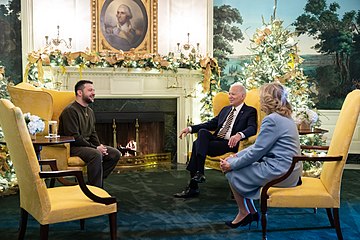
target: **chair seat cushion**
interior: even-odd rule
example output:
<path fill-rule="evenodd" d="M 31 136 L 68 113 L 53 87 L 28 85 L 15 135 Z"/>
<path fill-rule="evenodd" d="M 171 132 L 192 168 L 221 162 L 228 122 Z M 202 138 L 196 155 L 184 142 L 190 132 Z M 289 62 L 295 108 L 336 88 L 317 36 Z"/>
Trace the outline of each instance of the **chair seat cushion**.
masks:
<path fill-rule="evenodd" d="M 232 152 L 229 152 L 219 156 L 211 156 L 207 155 L 205 161 L 206 167 L 209 167 L 216 170 L 221 170 L 220 167 L 220 159 L 224 159 L 231 155 L 232 154 L 236 154 Z"/>
<path fill-rule="evenodd" d="M 80 166 L 84 166 L 86 165 L 84 161 L 79 157 L 75 156 L 71 157 L 69 157 L 68 160 L 68 166 L 74 166 L 78 167 Z"/>
<path fill-rule="evenodd" d="M 317 178 L 306 177 L 302 177 L 302 185 L 290 188 L 285 188 L 271 187 L 268 191 L 269 198 L 267 204 L 268 202 L 268 207 L 283 207 L 292 208 L 290 207 L 299 208 L 337 208 L 340 206 L 340 202 L 332 197 L 323 185 L 321 180 Z"/>
<path fill-rule="evenodd" d="M 64 186 L 52 188 L 47 189 L 50 202 L 51 208 L 50 212 L 42 219 L 36 219 L 42 224 L 49 224 L 68 221 L 88 218 L 112 213 L 117 211 L 117 203 L 107 205 L 95 202 L 90 199 L 83 193 L 78 185 L 75 186 Z M 104 190 L 100 188 L 92 186 L 87 185 L 91 192 L 100 197 L 110 197 L 110 195 Z"/>

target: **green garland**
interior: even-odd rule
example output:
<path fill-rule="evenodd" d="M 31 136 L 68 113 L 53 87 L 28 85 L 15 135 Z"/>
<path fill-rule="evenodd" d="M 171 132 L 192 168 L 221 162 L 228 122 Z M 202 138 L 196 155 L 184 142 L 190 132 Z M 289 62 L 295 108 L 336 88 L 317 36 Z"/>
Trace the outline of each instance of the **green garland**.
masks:
<path fill-rule="evenodd" d="M 0 196 L 3 195 L 13 194 L 17 192 L 17 181 L 14 169 L 7 149 L 5 145 L 0 145 Z M 3 99 L 9 99 L 9 95 L 7 89 L 8 82 L 8 78 L 6 77 L 5 76 L 5 70 L 4 66 L 0 65 L 0 98 Z M 0 138 L 4 138 L 4 135 L 2 130 L 0 126 Z"/>
<path fill-rule="evenodd" d="M 157 70 L 161 72 L 165 70 L 176 72 L 179 68 L 193 70 L 198 70 L 202 69 L 204 72 L 204 78 L 201 83 L 203 86 L 203 93 L 206 95 L 201 100 L 202 105 L 201 120 L 205 121 L 209 119 L 213 116 L 212 109 L 212 98 L 220 89 L 220 71 L 216 60 L 212 58 L 206 57 L 201 59 L 192 54 L 187 57 L 183 54 L 176 58 L 173 53 L 163 56 L 156 54 L 139 54 L 135 52 L 119 52 L 115 53 L 111 52 L 62 52 L 58 50 L 52 51 L 45 50 L 41 51 L 33 52 L 28 55 L 28 63 L 26 67 L 24 79 L 36 86 L 47 86 L 45 85 L 53 80 L 44 78 L 44 73 L 43 66 L 47 66 L 60 67 L 60 72 L 65 73 L 67 66 L 78 67 L 80 72 L 87 68 L 103 68 L 107 67 L 114 68 L 141 68 L 147 70 Z"/>

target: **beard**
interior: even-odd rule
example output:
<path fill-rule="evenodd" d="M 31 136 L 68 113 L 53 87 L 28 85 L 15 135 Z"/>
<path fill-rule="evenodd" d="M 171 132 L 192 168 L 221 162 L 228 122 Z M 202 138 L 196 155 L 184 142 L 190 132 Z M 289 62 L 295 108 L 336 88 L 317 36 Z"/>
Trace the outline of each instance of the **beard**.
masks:
<path fill-rule="evenodd" d="M 84 96 L 83 94 L 82 100 L 87 103 L 89 104 L 94 102 L 93 98 L 88 97 L 90 96 Z"/>

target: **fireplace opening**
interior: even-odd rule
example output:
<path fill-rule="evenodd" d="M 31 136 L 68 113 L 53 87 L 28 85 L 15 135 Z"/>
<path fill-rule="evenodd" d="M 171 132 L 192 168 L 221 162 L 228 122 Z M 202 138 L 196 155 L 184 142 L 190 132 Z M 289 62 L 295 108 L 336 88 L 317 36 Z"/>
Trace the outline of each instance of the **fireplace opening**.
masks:
<path fill-rule="evenodd" d="M 151 156 L 152 161 L 156 155 L 163 159 L 165 155 L 171 160 L 171 163 L 176 163 L 176 140 L 177 136 L 176 131 L 177 103 L 176 99 L 96 99 L 91 106 L 95 113 L 96 121 L 96 130 L 100 140 L 104 144 L 118 147 L 119 150 L 127 149 L 126 145 L 132 140 L 136 142 L 136 152 L 128 151 L 122 151 L 123 156 L 131 156 L 128 158 L 121 158 L 129 163 L 131 159 L 138 162 L 140 156 Z M 131 158 L 132 155 L 137 155 L 137 158 Z"/>

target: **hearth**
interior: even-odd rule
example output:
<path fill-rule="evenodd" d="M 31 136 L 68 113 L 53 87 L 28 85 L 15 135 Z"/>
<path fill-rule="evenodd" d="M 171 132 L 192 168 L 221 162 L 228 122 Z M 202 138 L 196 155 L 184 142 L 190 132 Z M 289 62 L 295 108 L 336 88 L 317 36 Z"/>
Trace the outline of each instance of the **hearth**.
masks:
<path fill-rule="evenodd" d="M 176 147 L 177 139 L 176 129 L 177 123 L 177 103 L 176 99 L 131 99 L 117 98 L 115 99 L 96 99 L 91 106 L 95 113 L 96 119 L 96 130 L 101 142 L 108 145 L 118 147 L 125 147 L 127 143 L 131 140 L 137 141 L 137 156 L 153 156 L 157 154 L 169 156 L 176 164 L 177 145 Z M 142 158 L 132 158 L 125 161 L 133 161 L 140 162 Z M 138 140 L 136 135 L 138 130 Z"/>

